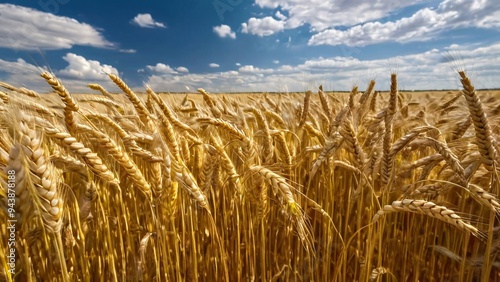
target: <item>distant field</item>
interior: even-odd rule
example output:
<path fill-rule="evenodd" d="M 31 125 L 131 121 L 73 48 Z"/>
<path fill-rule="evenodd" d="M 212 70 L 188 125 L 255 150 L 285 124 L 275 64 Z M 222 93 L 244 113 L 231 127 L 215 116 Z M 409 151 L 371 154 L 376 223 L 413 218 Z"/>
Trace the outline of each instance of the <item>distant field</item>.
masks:
<path fill-rule="evenodd" d="M 0 227 L 4 240 L 0 240 L 0 281 L 477 281 L 500 281 L 500 245 L 497 220 L 500 209 L 498 174 L 499 149 L 500 91 L 476 91 L 465 73 L 459 72 L 463 89 L 455 91 L 398 92 L 397 75 L 391 75 L 391 90 L 379 92 L 375 81 L 348 92 L 324 92 L 315 88 L 310 92 L 288 94 L 264 93 L 210 94 L 201 89 L 196 94 L 158 94 L 149 88 L 140 94 L 134 93 L 115 75 L 109 77 L 123 90 L 122 94 L 110 94 L 96 84 L 92 94 L 71 94 L 49 73 L 43 75 L 55 93 L 40 95 L 27 89 L 1 84 L 0 101 L 0 196 L 3 207 L 0 213 Z"/>

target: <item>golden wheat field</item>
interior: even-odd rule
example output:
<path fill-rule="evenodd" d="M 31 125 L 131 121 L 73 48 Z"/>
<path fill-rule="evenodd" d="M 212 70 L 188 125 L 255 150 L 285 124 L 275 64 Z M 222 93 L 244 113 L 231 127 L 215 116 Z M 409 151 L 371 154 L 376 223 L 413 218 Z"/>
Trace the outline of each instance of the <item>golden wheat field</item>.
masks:
<path fill-rule="evenodd" d="M 41 75 L 55 92 L 41 95 L 31 90 L 0 82 L 0 179 L 1 183 L 0 244 L 0 281 L 500 281 L 499 190 L 497 170 L 500 104 L 494 91 L 477 91 L 465 72 L 459 70 L 456 74 L 464 89 L 441 92 L 398 92 L 397 74 L 390 74 L 390 91 L 378 91 L 376 81 L 354 87 L 350 93 L 323 92 L 322 88 L 300 93 L 237 95 L 211 94 L 202 89 L 192 94 L 158 94 L 148 87 L 143 94 L 136 94 L 117 76 L 110 74 L 109 78 L 124 92 L 110 94 L 98 84 L 89 84 L 89 94 L 70 94 L 58 79 L 48 72 Z"/>

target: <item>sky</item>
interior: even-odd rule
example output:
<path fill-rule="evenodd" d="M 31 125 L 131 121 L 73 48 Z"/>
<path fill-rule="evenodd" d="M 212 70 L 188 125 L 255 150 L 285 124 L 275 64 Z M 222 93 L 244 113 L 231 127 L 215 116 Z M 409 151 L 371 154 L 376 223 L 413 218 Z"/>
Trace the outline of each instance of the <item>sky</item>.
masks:
<path fill-rule="evenodd" d="M 371 79 L 376 79 L 376 90 L 389 89 L 390 73 L 397 72 L 400 90 L 460 89 L 457 69 L 465 69 L 477 88 L 500 88 L 500 1 L 492 0 L 371 0 L 238 0 L 104 1 L 52 0 L 20 1 L 0 1 L 0 80 L 18 87 L 26 87 L 43 93 L 51 90 L 39 74 L 44 71 L 52 71 L 72 93 L 93 93 L 86 84 L 99 83 L 113 93 L 119 90 L 107 77 L 107 73 L 118 74 L 133 90 L 142 91 L 146 85 L 159 92 L 195 92 L 198 87 L 211 92 L 281 92 L 315 90 L 321 84 L 326 91 L 344 91 L 356 86 L 363 90 Z"/>

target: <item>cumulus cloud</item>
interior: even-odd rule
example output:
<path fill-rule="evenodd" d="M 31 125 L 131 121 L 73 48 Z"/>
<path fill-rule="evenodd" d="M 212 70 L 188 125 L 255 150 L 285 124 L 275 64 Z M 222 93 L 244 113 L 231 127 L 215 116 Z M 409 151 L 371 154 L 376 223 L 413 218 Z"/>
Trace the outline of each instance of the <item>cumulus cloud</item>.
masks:
<path fill-rule="evenodd" d="M 8 83 L 17 87 L 25 87 L 42 93 L 45 92 L 50 91 L 50 88 L 46 82 L 40 77 L 40 73 L 48 69 L 45 67 L 41 67 L 28 63 L 24 59 L 19 58 L 14 61 L 9 61 L 0 59 L 0 80 Z"/>
<path fill-rule="evenodd" d="M 376 0 L 368 2 L 364 0 L 354 0 L 350 1 L 342 0 L 255 0 L 255 3 L 262 8 L 269 8 L 274 9 L 279 8 L 283 11 L 288 13 L 287 27 L 294 28 L 306 24 L 310 25 L 312 31 L 320 31 L 335 26 L 350 26 L 386 17 L 392 12 L 405 7 L 411 6 L 420 2 L 419 0 Z"/>
<path fill-rule="evenodd" d="M 224 38 L 228 37 L 235 40 L 236 36 L 235 32 L 232 31 L 230 26 L 222 24 L 223 25 L 213 27 L 213 30 L 219 37 Z"/>
<path fill-rule="evenodd" d="M 151 14 L 146 13 L 144 14 L 139 14 L 132 19 L 131 23 L 132 23 L 144 28 L 166 28 L 165 24 L 160 22 L 155 21 L 151 15 Z"/>
<path fill-rule="evenodd" d="M 214 68 L 218 68 L 221 66 L 219 64 L 215 63 L 211 63 L 210 62 L 209 67 Z"/>
<path fill-rule="evenodd" d="M 238 91 L 242 92 L 263 91 L 283 91 L 287 89 L 291 91 L 303 91 L 313 89 L 322 83 L 325 89 L 350 90 L 353 85 L 353 80 L 362 81 L 358 84 L 361 89 L 366 86 L 363 82 L 376 78 L 376 88 L 380 90 L 387 90 L 389 86 L 389 77 L 396 64 L 400 89 L 457 89 L 461 88 L 458 76 L 452 68 L 452 64 L 474 66 L 467 70 L 477 88 L 488 88 L 499 87 L 497 78 L 500 74 L 497 64 L 497 59 L 500 55 L 500 43 L 483 46 L 460 46 L 452 45 L 439 49 L 431 49 L 424 52 L 395 57 L 366 60 L 342 56 L 323 58 L 312 58 L 295 65 L 277 65 L 272 68 L 262 68 L 252 65 L 243 65 L 236 71 L 217 72 L 200 74 L 192 73 L 181 76 L 169 75 L 153 75 L 148 78 L 148 84 L 159 91 L 184 91 L 186 85 L 193 89 L 202 87 L 211 92 L 225 92 Z M 460 54 L 458 61 L 449 62 L 449 49 Z"/>
<path fill-rule="evenodd" d="M 239 70 L 240 73 L 250 73 L 265 74 L 272 73 L 273 71 L 273 69 L 263 69 L 256 67 L 255 67 L 252 65 L 246 65 L 239 68 Z"/>
<path fill-rule="evenodd" d="M 88 93 L 92 91 L 86 86 L 90 83 L 97 82 L 110 91 L 118 91 L 117 87 L 108 77 L 105 73 L 112 73 L 118 76 L 118 70 L 110 65 L 104 64 L 98 61 L 86 59 L 82 56 L 71 53 L 68 53 L 61 58 L 67 62 L 67 66 L 62 69 L 52 69 L 50 70 L 46 67 L 41 67 L 30 64 L 20 58 L 15 61 L 10 61 L 0 60 L 0 80 L 18 86 L 23 86 L 41 93 L 51 92 L 52 90 L 48 84 L 40 77 L 40 73 L 44 71 L 51 71 L 64 85 L 71 93 Z"/>
<path fill-rule="evenodd" d="M 0 47 L 19 50 L 36 50 L 43 49 L 47 50 L 64 49 L 69 49 L 76 45 L 103 48 L 112 48 L 116 46 L 103 37 L 99 29 L 95 28 L 88 24 L 80 22 L 74 19 L 43 12 L 30 8 L 9 4 L 0 4 Z"/>
<path fill-rule="evenodd" d="M 403 43 L 413 41 L 427 41 L 439 36 L 442 32 L 470 27 L 483 28 L 495 28 L 500 27 L 500 21 L 497 20 L 500 15 L 500 3 L 497 1 L 492 1 L 474 0 L 469 2 L 459 1 L 447 0 L 440 3 L 436 9 L 428 8 L 424 8 L 417 11 L 411 16 L 392 21 L 375 21 L 353 26 L 345 30 L 340 30 L 333 28 L 324 30 L 312 36 L 307 44 L 312 45 L 339 45 L 344 44 L 350 46 L 362 46 L 386 42 L 399 42 Z"/>
<path fill-rule="evenodd" d="M 467 66 L 467 71 L 477 89 L 499 87 L 500 70 L 497 65 L 500 57 L 500 43 L 478 45 L 460 45 L 454 44 L 438 49 L 430 49 L 426 51 L 402 56 L 373 59 L 362 59 L 346 56 L 310 58 L 294 65 L 273 65 L 272 69 L 251 65 L 237 66 L 237 70 L 219 71 L 215 69 L 211 72 L 205 73 L 182 72 L 182 66 L 174 68 L 162 63 L 145 66 L 141 75 L 146 83 L 157 91 L 186 91 L 186 86 L 193 90 L 202 87 L 211 92 L 220 92 L 287 91 L 302 91 L 315 89 L 321 83 L 326 90 L 350 90 L 353 85 L 353 80 L 358 81 L 360 89 L 364 88 L 370 79 L 376 79 L 376 90 L 388 90 L 390 73 L 396 67 L 400 89 L 461 89 L 458 77 L 452 65 Z M 68 52 L 64 58 L 69 64 L 62 70 L 53 70 L 71 92 L 87 93 L 91 91 L 85 85 L 93 81 L 97 81 L 110 91 L 119 91 L 107 78 L 103 71 L 119 73 L 114 67 L 73 54 Z M 10 61 L 0 60 L 0 80 L 14 85 L 27 87 L 40 92 L 51 91 L 49 86 L 39 76 L 42 69 L 21 59 Z M 450 61 L 450 53 L 456 58 Z M 143 89 L 139 84 L 138 89 Z"/>
<path fill-rule="evenodd" d="M 328 29 L 312 36 L 309 41 L 309 45 L 337 45 L 344 44 L 350 46 L 362 46 L 370 44 L 392 41 L 403 42 L 428 40 L 436 36 L 439 32 L 467 25 L 468 23 L 463 20 L 457 20 L 458 15 L 466 11 L 447 9 L 443 9 L 443 2 L 438 9 L 434 10 L 427 8 L 421 9 L 411 16 L 397 20 L 383 23 L 379 22 L 370 22 L 360 25 L 354 26 L 346 30 Z"/>
<path fill-rule="evenodd" d="M 169 75 L 159 75 L 155 74 L 148 77 L 146 83 L 154 89 L 159 91 L 182 92 L 186 91 L 186 89 L 195 89 L 202 87 L 211 92 L 227 91 L 228 92 L 238 90 L 232 86 L 239 84 L 239 80 L 241 80 L 241 76 L 238 72 L 233 70 L 234 71 L 216 72 L 212 73 L 194 74 L 192 73 L 181 76 Z"/>
<path fill-rule="evenodd" d="M 146 66 L 146 69 L 150 70 L 150 71 L 162 74 L 177 74 L 177 71 L 176 71 L 168 65 L 166 65 L 162 63 L 157 63 L 157 64 L 153 66 L 149 65 Z"/>
<path fill-rule="evenodd" d="M 3 72 L 11 74 L 27 74 L 39 72 L 43 71 L 40 68 L 28 63 L 24 60 L 20 58 L 19 58 L 15 61 L 9 61 L 1 60 L 0 58 L 0 72 Z"/>
<path fill-rule="evenodd" d="M 188 73 L 189 71 L 186 67 L 180 66 L 181 67 L 177 67 L 176 70 L 177 72 L 182 73 Z"/>
<path fill-rule="evenodd" d="M 396 42 L 425 41 L 441 36 L 444 32 L 466 28 L 497 29 L 500 25 L 500 2 L 489 0 L 475 0 L 467 1 L 443 0 L 436 6 L 431 6 L 434 1 L 426 1 L 426 7 L 421 8 L 417 5 L 422 4 L 422 0 L 377 0 L 369 2 L 362 0 L 345 1 L 344 0 L 255 0 L 256 5 L 263 9 L 279 9 L 274 15 L 278 20 L 271 17 L 266 17 L 261 19 L 251 18 L 247 22 L 242 24 L 242 32 L 262 36 L 270 35 L 286 29 L 293 29 L 306 25 L 310 27 L 310 31 L 314 35 L 308 40 L 308 45 L 337 45 L 362 46 L 387 42 Z M 404 17 L 399 15 L 403 9 L 414 10 L 414 14 Z"/>
<path fill-rule="evenodd" d="M 281 20 L 277 20 L 270 16 L 262 18 L 257 18 L 253 17 L 249 19 L 247 23 L 241 23 L 242 32 L 260 36 L 269 36 L 276 33 L 285 30 L 285 22 Z"/>
<path fill-rule="evenodd" d="M 98 61 L 94 60 L 88 60 L 82 56 L 71 53 L 69 53 L 62 57 L 69 64 L 66 67 L 58 72 L 58 75 L 62 77 L 83 80 L 81 81 L 109 80 L 105 74 L 110 73 L 118 75 L 118 70 L 110 65 L 102 64 Z"/>
<path fill-rule="evenodd" d="M 287 19 L 288 18 L 279 11 L 278 10 L 275 14 L 275 17 L 282 21 Z"/>

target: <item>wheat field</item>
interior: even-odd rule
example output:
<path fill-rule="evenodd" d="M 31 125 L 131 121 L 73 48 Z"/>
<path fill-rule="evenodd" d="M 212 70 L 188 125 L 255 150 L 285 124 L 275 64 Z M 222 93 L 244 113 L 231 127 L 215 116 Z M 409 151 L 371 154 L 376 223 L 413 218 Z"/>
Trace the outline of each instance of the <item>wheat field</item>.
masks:
<path fill-rule="evenodd" d="M 54 92 L 41 95 L 31 90 L 0 83 L 0 182 L 1 281 L 500 281 L 500 235 L 497 221 L 500 205 L 497 169 L 499 145 L 497 141 L 500 106 L 497 101 L 498 93 L 476 90 L 465 71 L 457 71 L 463 89 L 439 93 L 398 92 L 397 73 L 390 74 L 390 91 L 378 91 L 374 80 L 362 91 L 355 86 L 350 93 L 323 92 L 322 88 L 302 93 L 239 95 L 210 94 L 200 88 L 197 93 L 182 95 L 158 94 L 148 87 L 140 94 L 135 93 L 117 76 L 110 73 L 109 77 L 123 92 L 111 94 L 97 84 L 89 84 L 89 94 L 71 94 L 52 73 L 41 74 Z M 15 232 L 7 227 L 15 221 Z"/>

